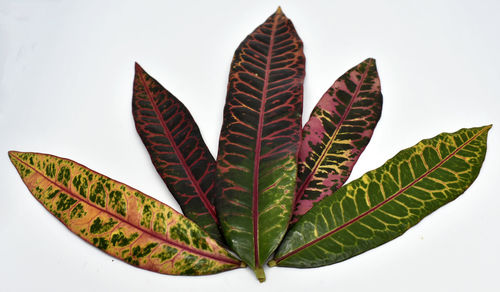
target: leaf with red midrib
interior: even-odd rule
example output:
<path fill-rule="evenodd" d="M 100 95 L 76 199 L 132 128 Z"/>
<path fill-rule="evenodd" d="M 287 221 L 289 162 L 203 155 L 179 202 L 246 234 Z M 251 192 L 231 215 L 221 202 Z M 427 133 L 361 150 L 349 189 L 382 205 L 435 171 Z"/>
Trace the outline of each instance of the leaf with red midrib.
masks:
<path fill-rule="evenodd" d="M 179 100 L 136 64 L 133 98 L 133 114 L 137 131 L 148 151 L 156 169 L 181 207 L 185 215 L 195 222 L 219 242 L 223 242 L 218 227 L 218 221 L 213 203 L 215 196 L 214 188 L 215 168 L 215 161 L 204 142 L 198 127 L 188 110 Z"/>
<path fill-rule="evenodd" d="M 38 201 L 70 230 L 84 240 L 108 254 L 140 268 L 166 274 L 200 275 L 216 273 L 240 267 L 240 263 L 204 231 L 191 221 L 168 206 L 128 186 L 89 169 L 82 165 L 70 160 L 46 154 L 10 151 L 9 157 L 29 190 Z"/>
<path fill-rule="evenodd" d="M 275 259 L 268 264 L 271 266 L 314 267 L 337 263 L 376 247 L 399 236 L 432 212 L 461 195 L 471 185 L 478 175 L 486 154 L 488 132 L 491 126 L 485 126 L 476 128 L 462 129 L 454 133 L 443 133 L 433 138 L 423 140 L 414 146 L 401 151 L 377 169 L 368 172 L 356 180 L 344 186 L 332 195 L 323 199 L 301 218 L 290 230 L 275 254 Z"/>
<path fill-rule="evenodd" d="M 260 281 L 264 280 L 262 266 L 280 242 L 286 230 L 290 218 L 296 179 L 298 144 L 300 139 L 304 67 L 305 60 L 302 49 L 302 43 L 289 19 L 279 10 L 272 15 L 243 41 L 236 51 L 232 62 L 217 161 L 217 192 L 216 207 L 222 230 L 229 246 L 255 271 Z"/>
<path fill-rule="evenodd" d="M 295 207 L 291 223 L 295 222 L 318 202 L 332 194 L 343 185 L 348 178 L 357 160 L 369 142 L 381 114 L 382 106 L 382 97 L 379 77 L 374 59 L 369 58 L 348 71 L 344 74 L 330 87 L 317 104 L 303 130 L 298 166 L 297 185 L 297 191 L 295 197 Z"/>

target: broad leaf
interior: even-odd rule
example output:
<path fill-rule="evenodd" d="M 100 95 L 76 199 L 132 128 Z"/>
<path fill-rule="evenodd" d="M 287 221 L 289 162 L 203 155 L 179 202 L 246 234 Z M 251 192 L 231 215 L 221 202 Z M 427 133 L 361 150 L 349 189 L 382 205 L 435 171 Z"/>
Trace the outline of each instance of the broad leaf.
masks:
<path fill-rule="evenodd" d="M 317 204 L 292 227 L 279 248 L 271 265 L 299 267 L 315 267 L 339 262 L 380 245 L 399 236 L 427 215 L 443 205 L 455 199 L 469 187 L 478 175 L 486 153 L 487 133 L 491 126 L 477 128 L 463 129 L 451 134 L 443 133 L 431 139 L 423 140 L 414 146 L 400 152 L 381 167 L 367 173 L 358 179 L 344 186 L 331 196 L 324 199 Z"/>
<path fill-rule="evenodd" d="M 165 274 L 178 274 L 195 275 L 210 274 L 237 268 L 241 264 L 229 254 L 194 223 L 166 205 L 130 187 L 91 170 L 73 161 L 45 154 L 16 152 L 12 151 L 8 155 L 28 188 L 39 202 L 75 234 L 110 255 L 141 268 Z"/>
<path fill-rule="evenodd" d="M 215 178 L 215 161 L 204 142 L 198 127 L 186 107 L 174 96 L 136 64 L 133 97 L 133 114 L 137 130 L 151 157 L 153 163 L 158 172 L 181 207 L 185 215 L 195 222 L 214 238 L 220 242 L 223 241 L 218 228 L 218 221 L 213 203 L 215 198 L 214 182 Z"/>
<path fill-rule="evenodd" d="M 230 247 L 252 268 L 256 271 L 259 280 L 264 281 L 262 267 L 283 237 L 290 219 L 296 180 L 298 144 L 300 137 L 304 70 L 304 60 L 302 44 L 290 20 L 279 10 L 271 16 L 242 42 L 236 51 L 231 66 L 227 96 L 217 162 L 217 191 L 216 208 L 224 235 Z"/>
<path fill-rule="evenodd" d="M 297 191 L 295 197 L 295 208 L 292 222 L 295 222 L 315 204 L 341 187 L 348 178 L 354 165 L 370 140 L 374 129 L 380 117 L 382 108 L 382 95 L 380 89 L 380 83 L 374 59 L 367 59 L 341 76 L 327 91 L 317 104 L 303 130 L 299 158 L 297 181 Z"/>

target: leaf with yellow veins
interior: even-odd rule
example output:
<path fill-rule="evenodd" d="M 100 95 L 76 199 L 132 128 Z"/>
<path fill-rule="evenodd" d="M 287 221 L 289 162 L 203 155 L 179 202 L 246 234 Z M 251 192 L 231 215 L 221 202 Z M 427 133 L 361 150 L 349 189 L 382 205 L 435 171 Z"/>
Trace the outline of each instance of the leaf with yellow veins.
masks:
<path fill-rule="evenodd" d="M 473 182 L 478 175 L 486 154 L 487 142 L 487 134 L 491 126 L 485 126 L 476 128 L 462 129 L 454 133 L 443 133 L 433 138 L 423 140 L 414 146 L 401 151 L 382 166 L 365 174 L 358 179 L 344 186 L 331 196 L 327 197 L 317 204 L 292 227 L 276 252 L 274 261 L 269 262 L 269 266 L 314 267 L 337 263 L 376 247 L 399 236 L 426 216 L 461 195 Z"/>
<path fill-rule="evenodd" d="M 140 268 L 166 274 L 197 275 L 212 274 L 241 267 L 241 262 L 233 257 L 204 231 L 191 221 L 168 206 L 132 188 L 89 169 L 82 165 L 67 159 L 45 154 L 10 151 L 9 156 L 29 190 L 40 203 L 69 229 L 80 237 L 108 254 Z"/>

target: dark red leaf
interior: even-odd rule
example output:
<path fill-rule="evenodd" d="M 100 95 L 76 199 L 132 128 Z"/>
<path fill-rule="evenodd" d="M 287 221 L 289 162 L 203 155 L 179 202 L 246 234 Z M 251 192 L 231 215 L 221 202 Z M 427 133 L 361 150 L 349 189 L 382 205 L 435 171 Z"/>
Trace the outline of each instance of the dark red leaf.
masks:
<path fill-rule="evenodd" d="M 151 157 L 153 163 L 158 172 L 180 205 L 185 215 L 195 222 L 214 238 L 222 243 L 222 238 L 219 231 L 214 205 L 214 193 L 215 162 L 203 140 L 198 127 L 188 110 L 177 98 L 164 88 L 154 79 L 145 72 L 137 63 L 134 83 L 133 102 L 133 114 L 137 130 Z"/>

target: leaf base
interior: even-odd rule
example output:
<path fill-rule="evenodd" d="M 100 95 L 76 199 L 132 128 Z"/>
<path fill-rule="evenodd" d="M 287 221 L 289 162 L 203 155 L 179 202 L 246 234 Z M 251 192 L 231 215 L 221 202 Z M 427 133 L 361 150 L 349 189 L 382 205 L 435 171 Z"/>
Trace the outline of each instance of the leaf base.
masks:
<path fill-rule="evenodd" d="M 262 267 L 256 267 L 254 270 L 256 276 L 260 283 L 264 282 L 266 278 L 265 275 L 264 271 Z"/>

